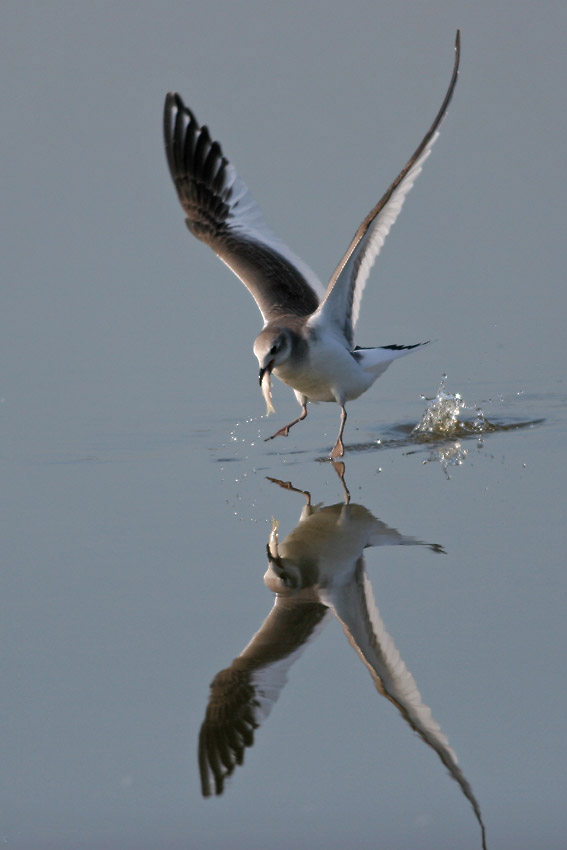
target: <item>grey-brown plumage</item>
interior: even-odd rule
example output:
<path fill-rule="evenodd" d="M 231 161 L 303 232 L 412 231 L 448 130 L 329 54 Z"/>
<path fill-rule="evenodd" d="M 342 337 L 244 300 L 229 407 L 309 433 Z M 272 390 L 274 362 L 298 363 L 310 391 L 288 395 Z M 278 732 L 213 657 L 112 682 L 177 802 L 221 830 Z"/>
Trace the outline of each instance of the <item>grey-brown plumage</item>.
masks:
<path fill-rule="evenodd" d="M 233 662 L 231 666 L 219 672 L 214 678 L 204 720 L 199 735 L 199 765 L 203 797 L 223 794 L 225 782 L 237 766 L 243 763 L 245 750 L 253 745 L 255 731 L 268 714 L 286 680 L 286 671 L 303 650 L 328 612 L 327 607 L 317 602 L 304 601 L 298 605 L 285 598 L 277 598 L 271 612 L 243 652 Z"/>
<path fill-rule="evenodd" d="M 268 243 L 263 232 L 255 237 L 252 228 L 247 233 L 242 226 L 248 215 L 251 204 L 250 194 L 239 178 L 234 168 L 224 156 L 220 144 L 211 140 L 208 128 L 199 124 L 190 109 L 186 107 L 178 94 L 172 92 L 166 96 L 164 115 L 164 131 L 166 154 L 171 174 L 182 206 L 187 216 L 186 221 L 189 230 L 215 252 L 245 284 L 257 302 L 263 316 L 273 318 L 282 315 L 308 316 L 320 305 L 317 295 L 295 263 Z M 255 218 L 251 215 L 249 224 L 254 226 Z"/>

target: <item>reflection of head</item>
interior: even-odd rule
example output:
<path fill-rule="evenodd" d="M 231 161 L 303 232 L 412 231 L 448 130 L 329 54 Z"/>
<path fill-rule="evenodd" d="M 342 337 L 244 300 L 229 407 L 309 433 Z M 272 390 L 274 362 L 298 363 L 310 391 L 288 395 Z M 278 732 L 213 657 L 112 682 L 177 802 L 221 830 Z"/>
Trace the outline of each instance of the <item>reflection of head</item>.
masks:
<path fill-rule="evenodd" d="M 264 577 L 264 583 L 272 592 L 281 595 L 290 595 L 316 583 L 318 572 L 318 563 L 314 559 L 306 557 L 297 562 L 287 558 L 282 558 L 278 554 L 273 555 L 268 544 L 267 550 L 269 565 Z"/>

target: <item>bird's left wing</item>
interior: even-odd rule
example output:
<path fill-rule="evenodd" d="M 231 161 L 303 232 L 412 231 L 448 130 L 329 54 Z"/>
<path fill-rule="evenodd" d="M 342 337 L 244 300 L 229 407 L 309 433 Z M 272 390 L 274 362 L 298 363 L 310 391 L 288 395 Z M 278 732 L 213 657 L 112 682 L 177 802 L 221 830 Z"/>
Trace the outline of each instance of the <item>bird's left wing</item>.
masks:
<path fill-rule="evenodd" d="M 234 167 L 223 154 L 220 143 L 211 140 L 207 126 L 201 126 L 177 93 L 169 93 L 166 97 L 164 111 L 164 135 L 167 160 L 180 202 L 187 216 L 186 221 L 189 230 L 212 249 L 246 286 L 254 298 L 266 322 L 282 314 L 308 315 L 314 311 L 324 296 L 325 289 L 313 271 L 288 248 L 268 227 L 260 209 Z"/>
<path fill-rule="evenodd" d="M 455 43 L 455 58 L 450 84 L 440 109 L 433 123 L 417 149 L 378 203 L 363 220 L 343 257 L 331 277 L 325 297 L 314 316 L 309 320 L 309 324 L 315 327 L 320 323 L 336 326 L 352 346 L 355 325 L 358 319 L 362 295 L 372 266 L 390 230 L 401 210 L 406 197 L 419 174 L 439 134 L 439 127 L 445 117 L 457 81 L 460 57 L 460 31 L 457 31 Z"/>

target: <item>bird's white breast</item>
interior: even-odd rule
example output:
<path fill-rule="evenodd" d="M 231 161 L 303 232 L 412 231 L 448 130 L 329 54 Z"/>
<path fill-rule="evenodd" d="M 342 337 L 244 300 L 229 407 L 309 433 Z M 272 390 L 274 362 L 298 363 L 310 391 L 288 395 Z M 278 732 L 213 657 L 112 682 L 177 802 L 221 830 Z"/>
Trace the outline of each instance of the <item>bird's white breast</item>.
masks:
<path fill-rule="evenodd" d="M 320 402 L 335 402 L 342 403 L 357 398 L 373 383 L 374 378 L 365 371 L 342 343 L 329 334 L 310 340 L 308 356 L 298 362 L 291 359 L 280 365 L 273 371 L 278 378 L 311 401 Z"/>

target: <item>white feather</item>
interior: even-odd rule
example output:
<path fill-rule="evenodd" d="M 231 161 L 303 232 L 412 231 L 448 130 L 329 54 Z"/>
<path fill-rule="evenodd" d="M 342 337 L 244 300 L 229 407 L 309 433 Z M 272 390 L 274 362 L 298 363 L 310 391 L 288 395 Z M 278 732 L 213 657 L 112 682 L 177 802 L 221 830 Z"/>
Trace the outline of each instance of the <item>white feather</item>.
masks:
<path fill-rule="evenodd" d="M 345 321 L 350 325 L 347 336 L 351 336 L 358 320 L 362 296 L 372 267 L 381 249 L 390 230 L 400 213 L 407 195 L 413 186 L 431 152 L 432 147 L 440 134 L 436 131 L 422 153 L 405 175 L 381 209 L 379 204 L 369 215 L 356 233 L 362 232 L 362 236 L 356 237 L 332 278 L 327 294 L 316 313 L 309 321 L 310 325 L 315 327 L 320 324 L 335 324 L 344 332 Z M 349 300 L 352 296 L 352 306 L 349 311 Z"/>

